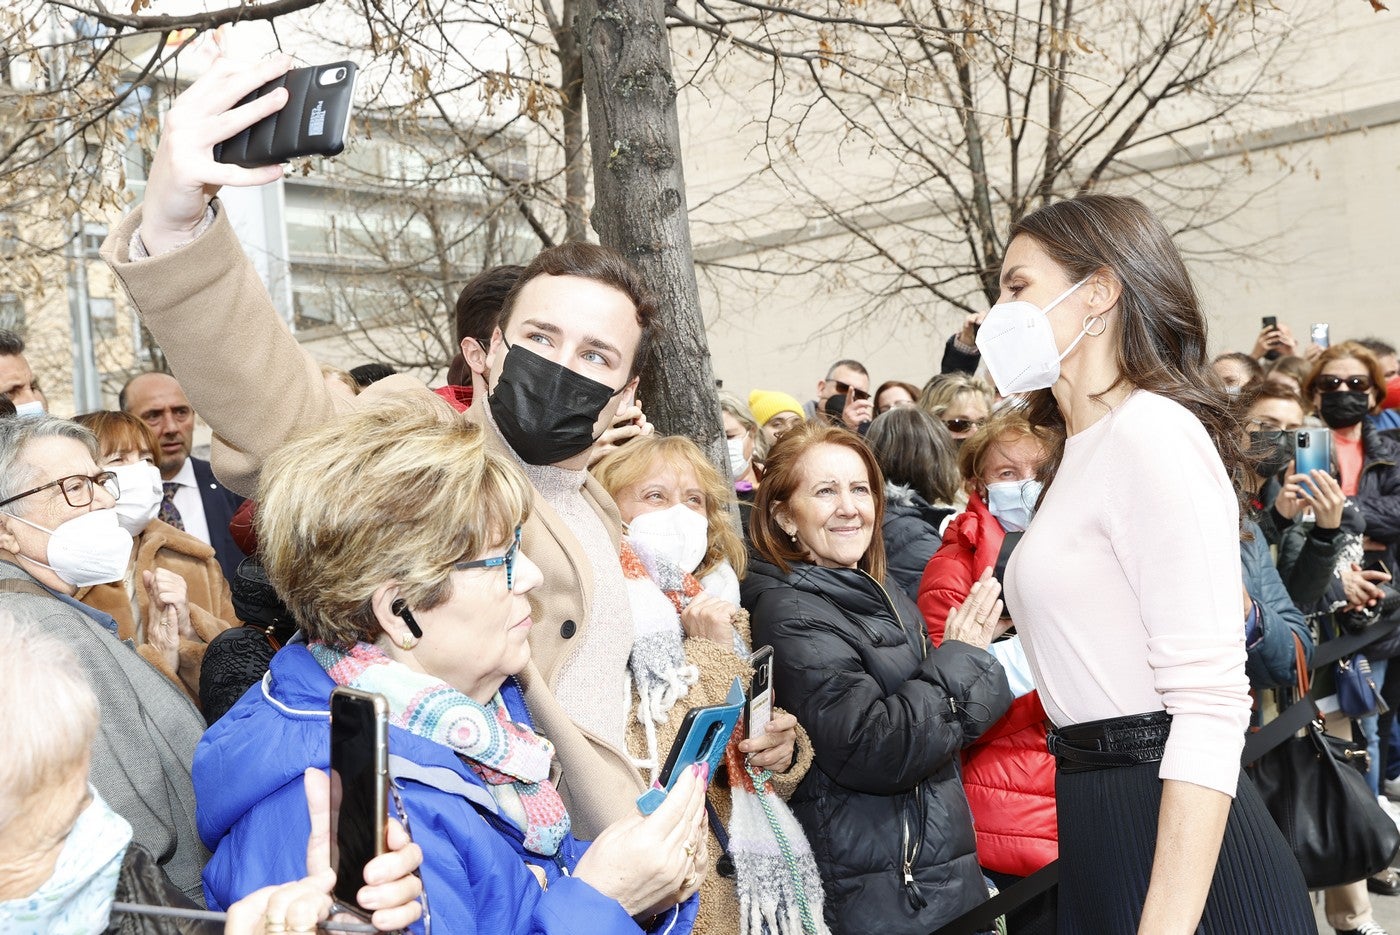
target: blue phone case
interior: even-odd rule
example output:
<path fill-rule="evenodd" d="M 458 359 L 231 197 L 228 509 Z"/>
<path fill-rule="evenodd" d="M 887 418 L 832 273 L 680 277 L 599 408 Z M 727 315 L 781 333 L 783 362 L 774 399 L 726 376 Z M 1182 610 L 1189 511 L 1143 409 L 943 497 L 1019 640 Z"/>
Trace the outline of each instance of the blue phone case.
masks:
<path fill-rule="evenodd" d="M 662 770 L 665 781 L 662 787 L 650 789 L 636 800 L 642 815 L 650 815 L 659 807 L 685 769 L 698 762 L 708 762 L 711 776 L 718 768 L 735 727 L 743 713 L 746 700 L 740 679 L 735 678 L 728 693 L 725 704 L 692 708 L 687 715 L 688 729 L 684 724 L 682 732 L 677 738 L 667 762 L 669 770 Z"/>
<path fill-rule="evenodd" d="M 1330 429 L 1302 429 L 1297 431 L 1295 437 L 1295 471 L 1300 474 L 1308 474 L 1313 470 L 1320 470 L 1326 473 L 1330 473 L 1332 466 L 1331 438 Z M 1313 484 L 1305 482 L 1311 494 L 1316 495 Z M 1303 436 L 1307 436 L 1307 443 L 1302 442 Z"/>

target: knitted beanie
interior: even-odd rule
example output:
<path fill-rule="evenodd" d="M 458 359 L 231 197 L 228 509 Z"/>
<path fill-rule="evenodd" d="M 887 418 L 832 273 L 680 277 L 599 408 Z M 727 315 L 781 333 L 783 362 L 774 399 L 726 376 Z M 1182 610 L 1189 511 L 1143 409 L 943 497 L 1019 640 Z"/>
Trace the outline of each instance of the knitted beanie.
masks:
<path fill-rule="evenodd" d="M 802 405 L 795 397 L 781 391 L 756 389 L 751 391 L 748 398 L 749 406 L 758 425 L 763 426 L 776 415 L 785 412 L 791 412 L 802 418 L 804 411 Z"/>

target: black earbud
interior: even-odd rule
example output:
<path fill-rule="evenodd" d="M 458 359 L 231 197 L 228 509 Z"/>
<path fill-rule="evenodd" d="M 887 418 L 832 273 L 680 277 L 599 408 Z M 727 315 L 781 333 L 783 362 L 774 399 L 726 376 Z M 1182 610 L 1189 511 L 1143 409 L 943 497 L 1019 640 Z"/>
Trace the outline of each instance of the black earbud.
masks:
<path fill-rule="evenodd" d="M 414 637 L 418 639 L 422 638 L 423 634 L 405 600 L 397 597 L 391 604 L 391 612 L 402 619 Z"/>

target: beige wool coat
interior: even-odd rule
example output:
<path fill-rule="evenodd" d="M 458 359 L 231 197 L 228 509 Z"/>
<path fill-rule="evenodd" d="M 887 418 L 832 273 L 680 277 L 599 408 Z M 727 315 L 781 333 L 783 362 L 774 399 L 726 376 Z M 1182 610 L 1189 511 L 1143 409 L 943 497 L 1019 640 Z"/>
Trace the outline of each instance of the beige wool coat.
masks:
<path fill-rule="evenodd" d="M 419 381 L 402 374 L 374 383 L 356 398 L 329 392 L 317 363 L 288 331 L 217 202 L 215 220 L 208 230 L 188 244 L 154 258 L 130 261 L 129 243 L 141 224 L 141 208 L 132 212 L 109 234 L 101 252 L 159 345 L 195 409 L 215 430 L 212 464 L 221 482 L 246 497 L 254 495 L 260 466 L 282 443 L 342 413 L 392 395 L 409 395 L 427 405 L 447 405 Z M 554 510 L 537 495 L 522 533 L 522 547 L 543 572 L 544 583 L 530 595 L 536 625 L 531 634 L 532 660 L 520 677 L 536 728 L 556 746 L 557 781 L 580 839 L 590 839 L 615 820 L 630 814 L 646 784 L 626 753 L 574 723 L 555 699 L 553 690 L 561 668 L 588 629 L 592 590 L 587 554 Z M 583 492 L 608 529 L 615 548 L 620 548 L 621 520 L 611 497 L 590 477 Z M 466 417 L 483 426 L 484 402 L 476 401 Z M 492 443 L 505 451 L 505 442 L 487 428 Z"/>
<path fill-rule="evenodd" d="M 82 603 L 113 616 L 118 626 L 118 638 L 133 641 L 142 656 L 185 691 L 198 707 L 200 670 L 206 646 L 223 630 L 240 625 L 231 600 L 229 586 L 215 557 L 214 549 L 191 535 L 157 519 L 152 521 L 135 541 L 133 562 L 134 576 L 135 614 L 123 582 L 114 582 L 80 589 L 76 596 Z M 180 640 L 178 671 L 171 671 L 163 659 L 144 639 L 144 623 L 149 612 L 149 596 L 142 582 L 142 572 L 164 569 L 180 575 L 186 582 L 190 621 L 196 638 Z"/>

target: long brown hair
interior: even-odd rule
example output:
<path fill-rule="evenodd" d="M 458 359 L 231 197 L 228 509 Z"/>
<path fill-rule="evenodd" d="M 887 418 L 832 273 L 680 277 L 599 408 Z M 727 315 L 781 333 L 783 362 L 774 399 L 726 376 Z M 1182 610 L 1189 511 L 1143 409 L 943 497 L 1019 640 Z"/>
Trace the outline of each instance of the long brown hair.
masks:
<path fill-rule="evenodd" d="M 1200 421 L 1214 443 L 1237 491 L 1242 491 L 1243 454 L 1236 411 L 1207 368 L 1207 328 L 1191 278 L 1171 238 L 1159 219 L 1138 199 L 1102 194 L 1088 194 L 1044 206 L 1012 225 L 1011 238 L 1024 234 L 1034 239 L 1065 272 L 1075 282 L 1102 270 L 1109 270 L 1122 286 L 1117 306 L 1120 323 L 1117 353 L 1118 379 L 1096 395 L 1101 396 L 1125 384 L 1165 396 L 1187 408 Z M 1026 413 L 1030 423 L 1054 432 L 1046 467 L 1047 487 L 1060 463 L 1066 431 L 1065 420 L 1049 389 L 1029 393 Z"/>
<path fill-rule="evenodd" d="M 774 444 L 765 463 L 763 481 L 757 489 L 750 528 L 750 538 L 753 549 L 760 557 L 776 566 L 785 574 L 790 572 L 792 564 L 809 562 L 808 555 L 783 531 L 774 514 L 776 507 L 790 500 L 798 487 L 804 456 L 819 444 L 829 444 L 849 448 L 859 456 L 867 470 L 875 509 L 871 542 L 857 566 L 882 584 L 886 576 L 886 560 L 882 530 L 884 505 L 882 472 L 871 450 L 859 436 L 843 428 L 806 421 L 785 433 Z"/>

